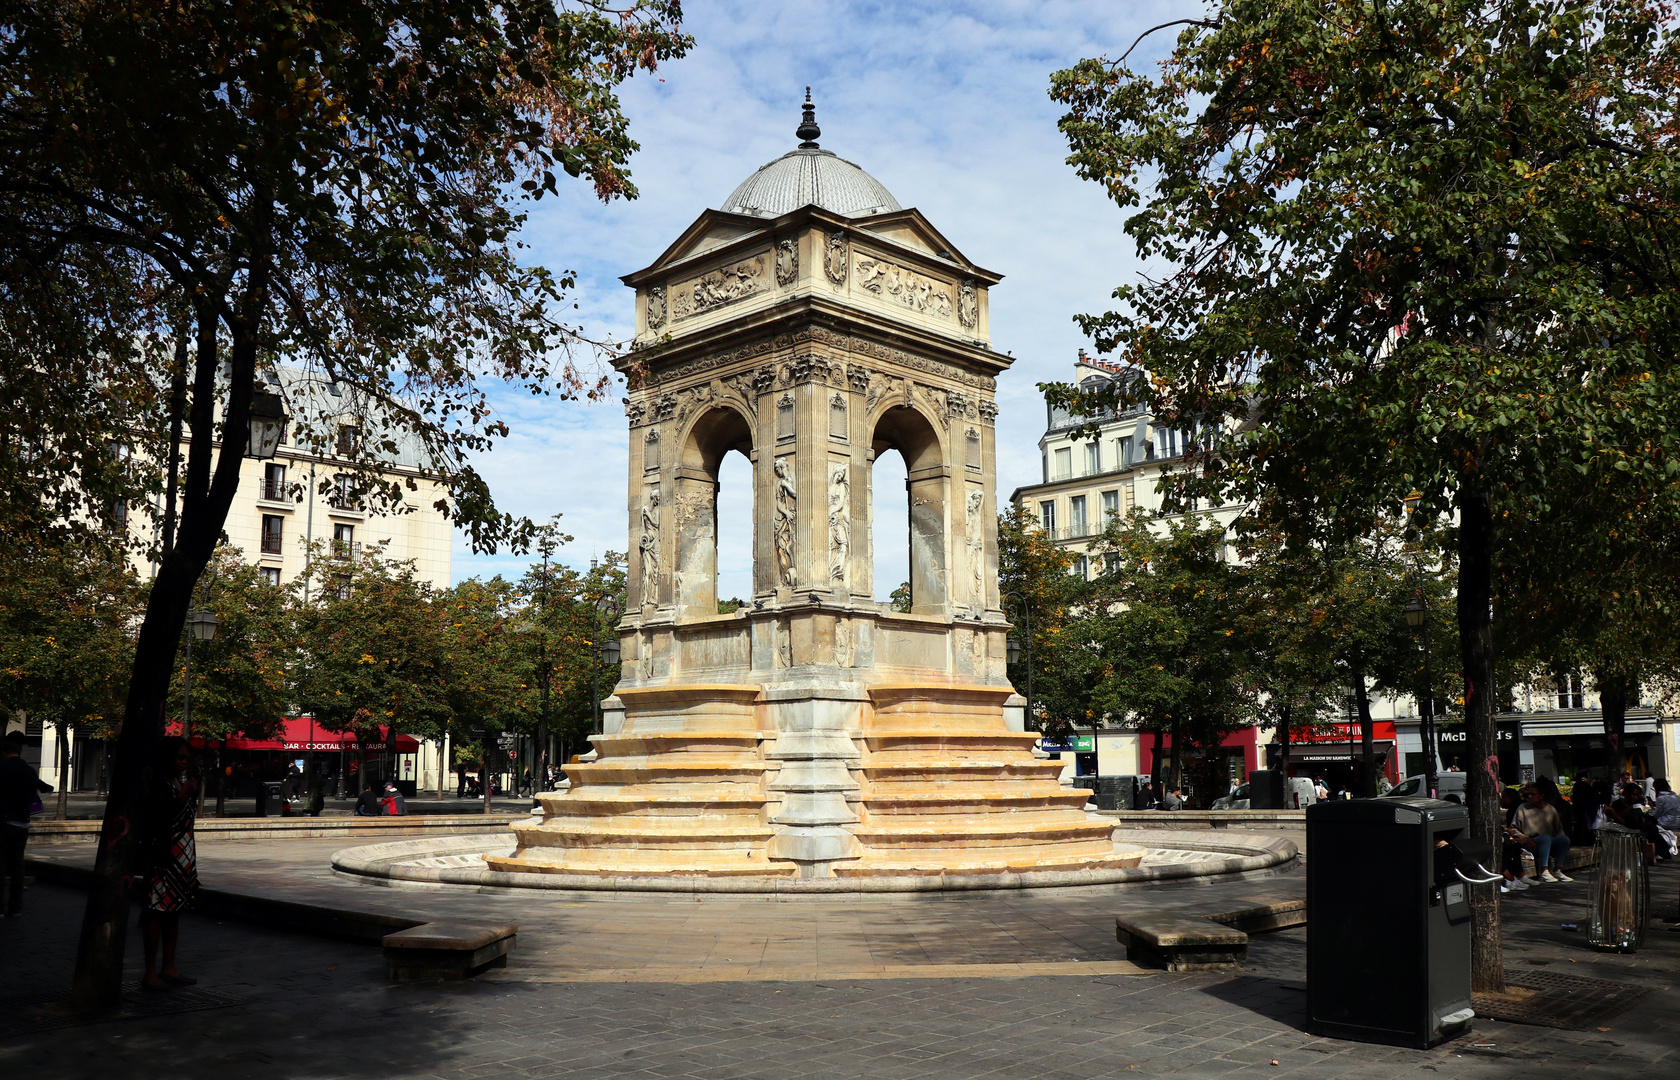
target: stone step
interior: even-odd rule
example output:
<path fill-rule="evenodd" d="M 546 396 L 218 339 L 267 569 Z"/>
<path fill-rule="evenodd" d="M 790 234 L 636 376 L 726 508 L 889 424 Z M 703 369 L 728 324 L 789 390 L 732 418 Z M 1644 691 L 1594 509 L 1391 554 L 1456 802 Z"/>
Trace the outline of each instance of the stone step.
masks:
<path fill-rule="evenodd" d="M 757 759 L 759 745 L 764 739 L 757 730 L 729 729 L 707 730 L 683 730 L 664 732 L 624 732 L 607 735 L 592 735 L 588 738 L 600 752 L 602 758 L 625 756 L 642 756 L 670 753 L 704 753 L 716 756 L 745 756 Z"/>
<path fill-rule="evenodd" d="M 1035 761 L 1023 756 L 1014 760 L 1004 760 L 995 756 L 957 760 L 919 760 L 915 757 L 899 758 L 877 753 L 869 756 L 861 767 L 865 776 L 878 784 L 917 780 L 948 781 L 1043 779 L 1056 780 L 1065 766 L 1061 761 Z"/>
<path fill-rule="evenodd" d="M 996 730 L 953 727 L 924 726 L 866 730 L 862 736 L 868 750 L 875 754 L 898 754 L 935 752 L 942 758 L 952 752 L 976 755 L 983 751 L 1019 752 L 1026 756 L 1041 737 L 1033 732 L 1022 733 Z"/>
<path fill-rule="evenodd" d="M 862 859 L 834 864 L 837 877 L 882 876 L 927 876 L 1093 870 L 1127 868 L 1138 865 L 1144 859 L 1142 850 L 1110 848 L 1105 851 L 1071 849 L 1065 845 L 1048 845 L 1039 847 L 933 853 L 924 851 L 867 851 Z"/>
<path fill-rule="evenodd" d="M 749 858 L 737 853 L 717 853 L 680 851 L 658 852 L 656 858 L 649 858 L 646 852 L 597 852 L 550 849 L 527 853 L 536 857 L 489 857 L 485 860 L 491 871 L 581 874 L 602 877 L 660 878 L 681 877 L 790 877 L 798 872 L 794 863 L 768 860 L 759 850 Z M 551 854 L 558 857 L 552 861 L 543 857 Z"/>
<path fill-rule="evenodd" d="M 894 784 L 870 783 L 863 787 L 861 799 L 873 811 L 892 813 L 940 813 L 959 812 L 950 808 L 970 806 L 977 812 L 1006 811 L 1040 807 L 1081 809 L 1091 795 L 1083 789 L 1068 789 L 1051 780 L 1013 780 L 1001 780 L 991 783 L 902 783 Z"/>
<path fill-rule="evenodd" d="M 653 757 L 611 758 L 585 763 L 571 763 L 564 766 L 567 777 L 578 785 L 653 783 L 666 780 L 682 783 L 753 783 L 761 781 L 765 767 L 763 762 L 684 754 L 672 754 Z"/>
<path fill-rule="evenodd" d="M 738 792 L 725 791 L 715 787 L 688 790 L 686 785 L 641 785 L 630 789 L 602 790 L 592 786 L 561 793 L 549 793 L 547 797 L 538 796 L 547 818 L 622 815 L 630 817 L 682 817 L 705 813 L 735 816 L 756 816 L 761 814 L 768 799 L 757 786 L 735 785 L 745 789 Z M 661 786 L 679 789 L 674 791 L 660 791 Z"/>
<path fill-rule="evenodd" d="M 872 817 L 851 829 L 861 842 L 873 849 L 892 848 L 1032 846 L 1053 843 L 1075 843 L 1112 844 L 1112 827 L 1105 821 L 1092 821 L 1082 812 L 1047 811 L 1038 813 L 994 814 L 888 815 L 884 817 Z"/>
<path fill-rule="evenodd" d="M 537 847 L 689 848 L 699 850 L 718 848 L 740 849 L 763 844 L 774 834 L 769 824 L 729 817 L 697 816 L 679 819 L 629 818 L 615 816 L 608 818 L 559 818 L 511 826 L 521 845 Z"/>

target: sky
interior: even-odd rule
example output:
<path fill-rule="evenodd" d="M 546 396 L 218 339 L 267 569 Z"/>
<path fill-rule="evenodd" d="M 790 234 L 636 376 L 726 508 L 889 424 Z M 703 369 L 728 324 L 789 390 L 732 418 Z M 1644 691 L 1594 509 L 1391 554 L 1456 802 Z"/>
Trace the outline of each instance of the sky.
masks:
<path fill-rule="evenodd" d="M 916 207 L 971 260 L 1005 276 L 989 296 L 992 348 L 1016 358 L 997 386 L 998 501 L 1041 476 L 1037 444 L 1046 420 L 1039 382 L 1069 379 L 1078 349 L 1090 346 L 1073 321 L 1074 313 L 1105 311 L 1114 288 L 1135 278 L 1139 264 L 1122 228 L 1125 213 L 1065 164 L 1068 149 L 1056 126 L 1062 110 L 1047 94 L 1051 74 L 1087 56 L 1118 56 L 1148 27 L 1201 11 L 1185 3 L 713 3 L 685 2 L 685 29 L 697 42 L 688 56 L 625 83 L 620 97 L 639 149 L 629 167 L 641 197 L 602 205 L 580 181 L 533 205 L 523 236 L 533 262 L 577 273 L 576 317 L 590 337 L 628 340 L 633 332 L 634 293 L 617 279 L 650 263 L 706 208 L 714 208 L 757 167 L 794 148 L 805 86 L 811 86 L 824 146 L 872 173 L 906 207 Z M 628 548 L 626 421 L 618 398 L 594 405 L 505 393 L 492 399 L 512 434 L 476 460 L 500 508 L 543 522 L 560 512 L 560 529 L 574 538 L 556 553 L 560 560 L 582 568 L 596 554 Z M 733 454 L 721 477 L 719 596 L 750 596 L 750 577 L 739 535 L 749 535 L 745 461 Z M 452 561 L 454 578 L 520 574 L 530 559 L 513 554 L 475 555 L 458 533 Z M 905 576 L 899 546 L 882 544 L 876 579 L 883 594 Z M 904 530 L 903 496 L 876 499 L 878 535 Z M 1135 72 L 1172 46 L 1170 30 L 1150 36 L 1128 63 Z M 875 491 L 901 492 L 902 467 L 890 459 L 878 465 Z"/>

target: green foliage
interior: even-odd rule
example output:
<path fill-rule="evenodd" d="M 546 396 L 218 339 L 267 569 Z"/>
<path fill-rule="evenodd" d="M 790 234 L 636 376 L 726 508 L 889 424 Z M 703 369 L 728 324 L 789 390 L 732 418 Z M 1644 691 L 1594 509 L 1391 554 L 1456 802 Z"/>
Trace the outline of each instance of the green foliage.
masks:
<path fill-rule="evenodd" d="M 133 630 L 144 590 L 118 551 L 89 542 L 68 539 L 48 547 L 32 537 L 11 535 L 7 558 L 0 559 L 0 707 L 10 714 L 54 724 L 74 724 L 100 738 L 109 733 L 121 719 L 121 706 L 126 691 Z"/>
<path fill-rule="evenodd" d="M 244 562 L 238 549 L 223 546 L 198 590 L 197 603 L 218 618 L 213 639 L 192 644 L 191 733 L 212 740 L 242 732 L 252 738 L 267 738 L 278 730 L 291 702 L 292 674 L 298 647 L 294 601 L 288 591 L 264 583 L 257 568 Z M 181 719 L 187 654 L 184 648 L 177 655 L 177 666 L 171 686 L 169 716 Z"/>
<path fill-rule="evenodd" d="M 531 677 L 522 712 L 533 725 L 539 711 L 543 669 L 548 671 L 550 730 L 553 737 L 563 740 L 568 753 L 584 752 L 594 723 L 592 680 L 603 698 L 611 695 L 622 671 L 597 659 L 599 645 L 615 632 L 616 618 L 609 620 L 601 614 L 601 605 L 610 600 L 622 613 L 627 592 L 626 557 L 623 553 L 609 552 L 583 573 L 560 564 L 549 563 L 545 578 L 543 567 L 535 564 L 520 582 L 523 605 L 520 661 Z"/>
<path fill-rule="evenodd" d="M 1070 687 L 1064 680 L 1068 607 L 1078 594 L 1081 583 L 1071 574 L 1073 558 L 1042 531 L 1029 511 L 1012 505 L 999 514 L 999 588 L 1006 616 L 1016 625 L 1013 634 L 1026 645 L 1026 623 L 1030 623 L 1033 712 L 1028 724 L 1055 737 L 1064 736 L 1073 724 L 1088 722 L 1087 705 L 1076 684 Z M 1020 659 L 1007 668 L 1011 683 L 1023 693 L 1028 686 L 1028 653 L 1024 647 Z"/>
<path fill-rule="evenodd" d="M 892 611 L 903 613 L 911 613 L 913 605 L 910 582 L 906 581 L 902 583 L 889 594 L 888 604 Z"/>

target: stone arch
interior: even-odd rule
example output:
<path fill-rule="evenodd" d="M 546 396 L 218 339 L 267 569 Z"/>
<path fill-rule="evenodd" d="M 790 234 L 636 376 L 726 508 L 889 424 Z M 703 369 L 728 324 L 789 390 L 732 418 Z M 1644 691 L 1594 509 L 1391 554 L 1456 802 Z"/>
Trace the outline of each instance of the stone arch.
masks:
<path fill-rule="evenodd" d="M 717 504 L 720 466 L 728 452 L 741 452 L 750 462 L 755 458 L 752 419 L 729 402 L 719 402 L 699 413 L 683 436 L 673 478 L 674 585 L 679 617 L 703 617 L 717 614 Z"/>
<path fill-rule="evenodd" d="M 885 408 L 874 418 L 871 430 L 871 462 L 888 450 L 897 450 L 904 459 L 909 513 L 909 576 L 913 614 L 944 613 L 949 597 L 949 554 L 947 550 L 950 473 L 945 450 L 937 425 L 915 406 L 900 404 Z M 871 556 L 877 541 L 871 521 Z"/>

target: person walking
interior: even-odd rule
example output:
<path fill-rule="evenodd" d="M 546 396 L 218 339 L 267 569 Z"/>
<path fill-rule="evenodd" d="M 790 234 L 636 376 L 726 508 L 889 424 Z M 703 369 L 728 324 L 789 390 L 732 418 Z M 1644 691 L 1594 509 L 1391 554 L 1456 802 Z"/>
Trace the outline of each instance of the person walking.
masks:
<path fill-rule="evenodd" d="M 1522 805 L 1516 807 L 1512 815 L 1512 827 L 1520 836 L 1532 841 L 1537 882 L 1545 883 L 1570 882 L 1574 880 L 1563 872 L 1563 864 L 1570 849 L 1570 840 L 1561 818 L 1556 809 L 1547 803 L 1541 789 L 1533 783 L 1521 788 Z"/>
<path fill-rule="evenodd" d="M 198 779 L 189 774 L 190 752 L 185 740 L 176 735 L 162 738 L 154 764 L 146 819 L 149 865 L 144 879 L 145 899 L 142 922 L 145 963 L 142 985 L 148 991 L 195 984 L 197 980 L 181 974 L 176 966 L 180 913 L 192 904 L 199 886 L 194 831 L 199 790 Z M 161 943 L 161 965 L 158 955 Z"/>
<path fill-rule="evenodd" d="M 39 780 L 33 767 L 22 758 L 23 735 L 13 732 L 0 741 L 0 883 L 7 886 L 0 894 L 5 906 L 4 913 L 7 918 L 22 915 L 23 865 L 31 815 L 44 811 L 39 795 L 51 788 Z"/>

